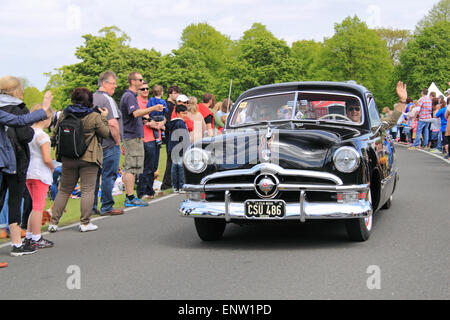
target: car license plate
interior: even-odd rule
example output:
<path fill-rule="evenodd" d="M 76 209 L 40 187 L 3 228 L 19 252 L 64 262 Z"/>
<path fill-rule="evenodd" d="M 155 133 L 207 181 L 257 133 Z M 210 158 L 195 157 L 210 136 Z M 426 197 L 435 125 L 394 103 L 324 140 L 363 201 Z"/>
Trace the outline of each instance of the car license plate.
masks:
<path fill-rule="evenodd" d="M 246 217 L 251 218 L 284 218 L 285 214 L 285 202 L 281 200 L 249 200 L 245 202 L 245 213 Z"/>

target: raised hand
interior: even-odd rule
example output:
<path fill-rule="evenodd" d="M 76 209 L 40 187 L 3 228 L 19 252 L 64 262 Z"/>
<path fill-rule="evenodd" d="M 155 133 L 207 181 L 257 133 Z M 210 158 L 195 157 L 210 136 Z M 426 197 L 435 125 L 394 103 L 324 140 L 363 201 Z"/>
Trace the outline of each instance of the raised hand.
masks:
<path fill-rule="evenodd" d="M 47 91 L 44 95 L 43 101 L 42 104 L 43 110 L 47 113 L 47 117 L 51 117 L 52 116 L 52 112 L 50 106 L 51 108 L 51 103 L 53 99 L 53 96 L 51 91 Z"/>
<path fill-rule="evenodd" d="M 399 98 L 400 102 L 406 102 L 406 100 L 408 96 L 407 92 L 407 88 L 406 84 L 405 84 L 401 81 L 400 80 L 397 84 L 396 89 L 397 94 Z"/>
<path fill-rule="evenodd" d="M 399 103 L 398 103 L 394 106 L 395 110 L 399 112 L 404 113 L 406 109 L 406 100 L 408 96 L 407 93 L 407 85 L 400 81 L 397 83 L 396 90 L 397 94 L 399 98 Z"/>

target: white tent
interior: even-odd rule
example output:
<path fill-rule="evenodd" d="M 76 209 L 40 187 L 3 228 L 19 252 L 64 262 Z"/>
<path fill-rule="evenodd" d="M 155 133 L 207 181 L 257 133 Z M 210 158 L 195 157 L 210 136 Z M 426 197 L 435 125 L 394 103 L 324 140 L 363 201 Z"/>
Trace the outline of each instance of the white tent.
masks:
<path fill-rule="evenodd" d="M 429 96 L 431 92 L 435 92 L 436 93 L 436 97 L 439 98 L 441 95 L 445 97 L 445 96 L 439 89 L 435 84 L 434 82 L 433 82 L 428 89 L 428 96 Z"/>

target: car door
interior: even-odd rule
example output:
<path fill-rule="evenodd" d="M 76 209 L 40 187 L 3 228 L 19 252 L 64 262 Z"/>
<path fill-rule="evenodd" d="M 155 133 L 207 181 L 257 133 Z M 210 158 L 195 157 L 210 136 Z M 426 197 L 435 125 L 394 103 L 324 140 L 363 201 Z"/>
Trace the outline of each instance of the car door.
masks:
<path fill-rule="evenodd" d="M 380 171 L 381 176 L 380 179 L 381 186 L 380 195 L 380 203 L 384 204 L 392 193 L 395 179 L 392 180 L 394 164 L 394 144 L 392 138 L 387 132 L 385 127 L 380 117 L 377 105 L 372 95 L 368 95 L 368 112 L 371 125 L 373 144 L 376 152 L 378 164 L 377 165 Z"/>

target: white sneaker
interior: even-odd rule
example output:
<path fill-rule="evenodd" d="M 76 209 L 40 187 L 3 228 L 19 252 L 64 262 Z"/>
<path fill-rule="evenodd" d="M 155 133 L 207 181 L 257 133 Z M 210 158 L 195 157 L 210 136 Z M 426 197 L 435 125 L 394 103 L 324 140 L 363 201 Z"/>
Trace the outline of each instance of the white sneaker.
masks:
<path fill-rule="evenodd" d="M 48 231 L 52 233 L 56 232 L 57 230 L 58 232 L 58 226 L 53 224 L 49 224 L 48 227 Z"/>
<path fill-rule="evenodd" d="M 79 229 L 80 232 L 85 232 L 94 231 L 98 229 L 98 226 L 91 223 L 90 223 L 86 225 L 80 224 Z"/>

